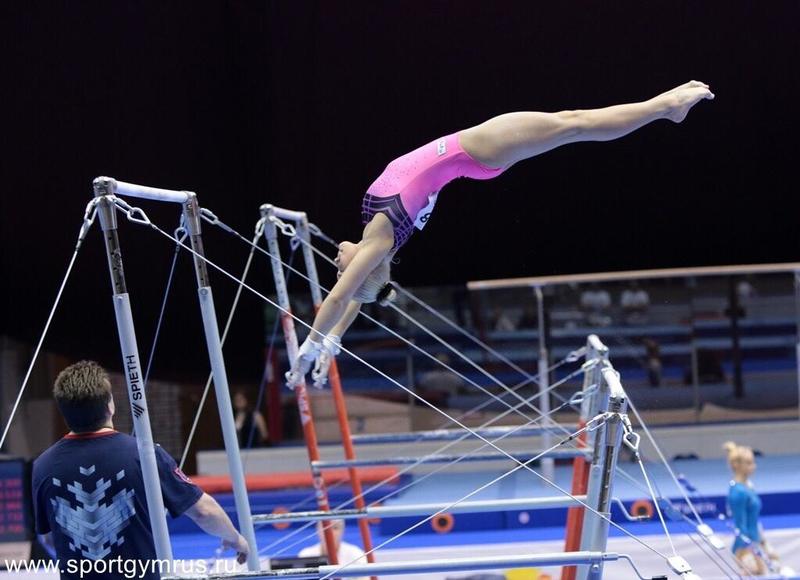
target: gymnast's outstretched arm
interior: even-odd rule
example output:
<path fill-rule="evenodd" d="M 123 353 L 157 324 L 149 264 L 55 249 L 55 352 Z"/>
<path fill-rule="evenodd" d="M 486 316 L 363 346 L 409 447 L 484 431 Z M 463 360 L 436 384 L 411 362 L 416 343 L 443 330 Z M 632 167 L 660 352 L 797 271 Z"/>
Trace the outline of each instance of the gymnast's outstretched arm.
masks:
<path fill-rule="evenodd" d="M 554 113 L 532 112 L 518 112 L 501 115 L 461 132 L 459 137 L 462 147 L 477 160 L 487 166 L 506 168 L 521 160 L 535 156 L 565 144 L 584 141 L 606 141 L 616 139 L 658 119 L 669 119 L 675 122 L 681 122 L 696 103 L 704 99 L 713 99 L 714 95 L 706 84 L 698 81 L 691 81 L 643 102 L 618 105 L 597 109 L 563 111 Z"/>
<path fill-rule="evenodd" d="M 359 249 L 323 302 L 314 320 L 313 327 L 310 337 L 313 342 L 320 342 L 341 321 L 346 322 L 345 330 L 358 313 L 350 305 L 354 294 L 374 269 L 385 259 L 392 247 L 392 237 L 365 237 L 359 244 Z M 344 315 L 349 315 L 350 321 L 343 321 Z"/>
<path fill-rule="evenodd" d="M 326 346 L 330 346 L 330 338 L 334 329 L 341 334 L 347 329 L 358 313 L 358 304 L 352 300 L 355 293 L 374 269 L 387 257 L 392 247 L 392 236 L 365 235 L 359 244 L 358 250 L 348 265 L 341 273 L 339 279 L 323 302 L 314 320 L 313 326 L 307 338 L 300 347 L 298 354 L 286 376 L 288 386 L 292 387 L 300 381 L 310 369 L 323 350 L 323 342 L 327 337 Z M 332 349 L 338 351 L 338 344 Z M 388 225 L 390 233 L 392 225 Z M 369 229 L 371 223 L 365 230 Z"/>

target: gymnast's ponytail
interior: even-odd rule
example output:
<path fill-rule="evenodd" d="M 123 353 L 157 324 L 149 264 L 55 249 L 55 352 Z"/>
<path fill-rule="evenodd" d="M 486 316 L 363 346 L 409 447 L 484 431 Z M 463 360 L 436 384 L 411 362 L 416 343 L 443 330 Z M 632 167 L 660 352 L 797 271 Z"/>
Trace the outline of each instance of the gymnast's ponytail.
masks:
<path fill-rule="evenodd" d="M 362 303 L 369 303 L 376 302 L 382 306 L 386 306 L 396 299 L 397 293 L 393 285 L 390 280 L 390 265 L 389 260 L 383 260 L 367 277 L 360 287 L 356 291 L 353 296 L 353 300 Z"/>
<path fill-rule="evenodd" d="M 721 447 L 727 452 L 727 460 L 731 468 L 740 463 L 744 454 L 749 451 L 748 447 L 738 445 L 732 441 L 727 441 Z"/>

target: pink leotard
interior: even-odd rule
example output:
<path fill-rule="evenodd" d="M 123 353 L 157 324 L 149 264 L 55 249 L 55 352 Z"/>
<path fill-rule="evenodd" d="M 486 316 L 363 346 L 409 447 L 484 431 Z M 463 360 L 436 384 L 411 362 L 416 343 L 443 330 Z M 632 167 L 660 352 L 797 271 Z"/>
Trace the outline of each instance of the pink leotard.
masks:
<path fill-rule="evenodd" d="M 460 145 L 457 132 L 429 143 L 392 161 L 368 189 L 362 204 L 362 221 L 365 225 L 378 213 L 384 213 L 390 220 L 394 228 L 394 250 L 403 245 L 413 232 L 414 226 L 422 230 L 429 217 L 440 189 L 449 182 L 459 177 L 486 180 L 501 174 L 504 169 L 486 167 L 471 157 Z"/>

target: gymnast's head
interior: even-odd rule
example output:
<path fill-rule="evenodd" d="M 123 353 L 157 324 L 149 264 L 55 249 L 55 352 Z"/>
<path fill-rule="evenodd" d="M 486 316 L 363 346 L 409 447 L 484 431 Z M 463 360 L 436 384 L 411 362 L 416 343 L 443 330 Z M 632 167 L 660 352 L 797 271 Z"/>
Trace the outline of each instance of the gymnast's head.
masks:
<path fill-rule="evenodd" d="M 746 478 L 753 474 L 756 468 L 754 453 L 750 447 L 738 445 L 731 441 L 727 441 L 723 446 L 726 452 L 729 465 L 734 474 L 741 477 Z"/>
<path fill-rule="evenodd" d="M 388 252 L 381 259 L 379 264 L 369 273 L 361 284 L 353 292 L 352 299 L 361 303 L 371 303 L 376 302 L 383 306 L 387 305 L 396 298 L 396 291 L 391 282 L 391 260 L 394 253 Z M 364 240 L 356 244 L 346 241 L 339 244 L 339 251 L 335 260 L 338 270 L 339 279 L 353 261 L 355 257 L 363 247 Z"/>
<path fill-rule="evenodd" d="M 384 306 L 396 298 L 396 291 L 391 283 L 391 262 L 395 252 L 393 226 L 383 214 L 378 214 L 365 226 L 361 240 L 357 243 L 346 241 L 339 244 L 339 249 L 335 261 L 339 271 L 338 276 L 343 284 L 351 284 L 341 278 L 348 269 L 357 268 L 361 270 L 354 276 L 347 276 L 351 280 L 361 280 L 360 285 L 347 291 L 355 302 L 366 303 L 376 302 Z"/>

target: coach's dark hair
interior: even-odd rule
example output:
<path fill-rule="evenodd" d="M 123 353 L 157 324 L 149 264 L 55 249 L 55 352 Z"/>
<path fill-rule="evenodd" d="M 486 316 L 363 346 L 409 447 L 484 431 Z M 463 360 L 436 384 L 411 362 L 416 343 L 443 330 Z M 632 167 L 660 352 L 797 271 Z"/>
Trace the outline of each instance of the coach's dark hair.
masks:
<path fill-rule="evenodd" d="M 96 362 L 84 360 L 69 366 L 60 372 L 54 383 L 53 394 L 60 411 L 70 429 L 74 432 L 78 433 L 95 431 L 103 426 L 108 418 L 108 405 L 112 397 L 110 380 L 106 371 Z"/>

